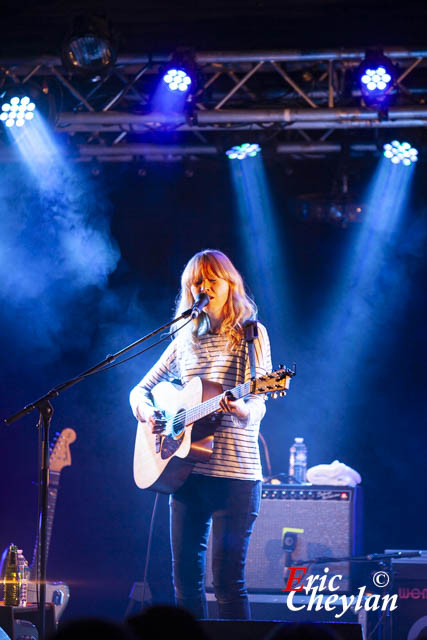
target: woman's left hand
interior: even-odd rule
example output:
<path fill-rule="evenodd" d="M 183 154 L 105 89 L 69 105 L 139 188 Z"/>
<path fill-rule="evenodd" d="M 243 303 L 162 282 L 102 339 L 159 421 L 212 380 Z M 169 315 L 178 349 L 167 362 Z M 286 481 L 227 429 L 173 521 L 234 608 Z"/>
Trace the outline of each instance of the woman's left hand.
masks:
<path fill-rule="evenodd" d="M 249 415 L 249 409 L 243 399 L 234 399 L 230 392 L 225 392 L 222 397 L 220 401 L 220 408 L 224 413 L 228 413 L 232 415 L 241 420 L 247 419 Z"/>

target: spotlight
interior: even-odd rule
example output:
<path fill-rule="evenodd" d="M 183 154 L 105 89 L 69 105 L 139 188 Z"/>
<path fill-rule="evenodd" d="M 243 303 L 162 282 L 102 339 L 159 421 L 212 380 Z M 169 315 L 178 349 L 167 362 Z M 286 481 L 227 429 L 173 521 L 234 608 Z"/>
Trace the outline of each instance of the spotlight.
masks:
<path fill-rule="evenodd" d="M 367 106 L 384 106 L 389 98 L 389 90 L 393 83 L 396 74 L 396 70 L 390 59 L 385 56 L 381 51 L 375 51 L 371 50 L 366 53 L 365 59 L 358 68 L 358 75 L 361 92 Z"/>
<path fill-rule="evenodd" d="M 33 103 L 28 95 L 20 95 L 18 91 L 17 94 L 10 93 L 10 97 L 4 96 L 1 108 L 0 119 L 9 128 L 16 126 L 21 128 L 27 122 L 33 119 L 36 106 L 34 102 Z"/>
<path fill-rule="evenodd" d="M 194 53 L 191 49 L 185 48 L 177 48 L 169 61 L 161 70 L 162 80 L 170 91 L 179 94 L 194 94 L 196 88 L 198 71 L 194 59 Z"/>
<path fill-rule="evenodd" d="M 406 166 L 409 166 L 418 161 L 418 150 L 414 148 L 407 142 L 400 142 L 395 140 L 390 143 L 384 144 L 383 148 L 385 157 L 391 160 L 392 163 L 397 164 L 401 163 Z"/>
<path fill-rule="evenodd" d="M 87 75 L 103 73 L 114 64 L 117 56 L 116 47 L 116 37 L 106 16 L 96 15 L 80 15 L 75 18 L 70 34 L 65 40 L 62 49 L 62 61 L 67 68 Z"/>
<path fill-rule="evenodd" d="M 376 90 L 382 92 L 386 90 L 390 86 L 392 78 L 390 74 L 386 70 L 384 66 L 380 66 L 374 69 L 367 68 L 364 74 L 361 78 L 361 82 L 366 85 L 366 89 L 369 91 L 374 91 Z"/>
<path fill-rule="evenodd" d="M 163 80 L 168 86 L 171 91 L 178 91 L 185 92 L 189 90 L 192 83 L 191 77 L 188 75 L 184 69 L 177 69 L 173 68 L 166 71 L 163 76 Z"/>
<path fill-rule="evenodd" d="M 244 144 L 234 146 L 225 152 L 230 160 L 239 159 L 237 160 L 242 160 L 248 157 L 254 157 L 262 150 L 259 144 L 244 143 Z"/>

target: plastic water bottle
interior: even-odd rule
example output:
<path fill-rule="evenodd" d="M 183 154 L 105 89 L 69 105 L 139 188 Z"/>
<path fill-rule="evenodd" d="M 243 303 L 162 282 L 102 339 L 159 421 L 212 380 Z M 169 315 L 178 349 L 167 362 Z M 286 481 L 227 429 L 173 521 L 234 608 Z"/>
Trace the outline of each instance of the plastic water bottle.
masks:
<path fill-rule="evenodd" d="M 19 606 L 24 607 L 27 605 L 28 597 L 28 581 L 30 573 L 27 560 L 25 558 L 21 549 L 18 549 L 18 568 L 20 579 L 20 602 Z"/>
<path fill-rule="evenodd" d="M 12 542 L 9 546 L 7 555 L 4 579 L 4 604 L 10 606 L 19 606 L 20 602 L 20 580 L 18 564 L 18 549 Z"/>
<path fill-rule="evenodd" d="M 290 449 L 289 468 L 289 476 L 297 483 L 303 483 L 306 481 L 307 461 L 307 448 L 304 442 L 304 439 L 300 437 L 295 437 L 294 442 Z"/>

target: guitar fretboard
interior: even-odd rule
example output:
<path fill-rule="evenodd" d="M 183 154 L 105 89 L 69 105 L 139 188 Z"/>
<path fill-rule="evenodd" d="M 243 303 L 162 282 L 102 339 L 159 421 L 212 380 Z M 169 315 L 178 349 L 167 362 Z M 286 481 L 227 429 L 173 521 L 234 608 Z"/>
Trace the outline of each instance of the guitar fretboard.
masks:
<path fill-rule="evenodd" d="M 59 472 L 49 471 L 49 478 L 48 501 L 47 526 L 47 555 L 48 555 L 51 538 L 54 517 L 59 484 L 60 474 Z M 39 549 L 40 545 L 39 532 L 37 532 L 31 567 L 31 579 L 36 579 L 36 575 L 40 573 L 40 556 Z M 36 571 L 37 567 L 37 557 L 39 560 L 38 572 Z"/>
<path fill-rule="evenodd" d="M 191 424 L 213 413 L 219 409 L 222 396 L 221 394 L 203 402 L 196 406 L 185 411 L 185 425 Z M 230 393 L 237 399 L 244 397 L 250 393 L 251 385 L 251 381 L 241 384 L 230 390 Z"/>

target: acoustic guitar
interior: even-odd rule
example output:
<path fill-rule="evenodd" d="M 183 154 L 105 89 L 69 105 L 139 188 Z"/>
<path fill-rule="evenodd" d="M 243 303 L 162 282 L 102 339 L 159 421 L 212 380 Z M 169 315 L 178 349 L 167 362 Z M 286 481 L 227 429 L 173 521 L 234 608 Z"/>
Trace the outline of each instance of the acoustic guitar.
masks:
<path fill-rule="evenodd" d="M 138 422 L 134 456 L 134 478 L 138 488 L 154 490 L 163 493 L 173 493 L 184 483 L 196 462 L 208 462 L 214 449 L 214 433 L 221 417 L 218 412 L 224 389 L 221 384 L 198 377 L 194 377 L 183 387 L 178 387 L 168 382 L 161 382 L 151 390 L 155 406 L 164 413 L 166 420 L 165 434 L 152 434 L 151 426 L 144 422 Z M 229 391 L 236 400 L 251 394 L 277 397 L 285 395 L 295 371 L 284 367 L 273 372 L 239 385 Z"/>

